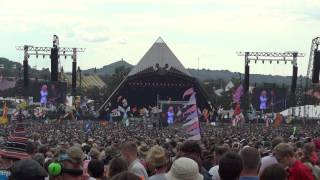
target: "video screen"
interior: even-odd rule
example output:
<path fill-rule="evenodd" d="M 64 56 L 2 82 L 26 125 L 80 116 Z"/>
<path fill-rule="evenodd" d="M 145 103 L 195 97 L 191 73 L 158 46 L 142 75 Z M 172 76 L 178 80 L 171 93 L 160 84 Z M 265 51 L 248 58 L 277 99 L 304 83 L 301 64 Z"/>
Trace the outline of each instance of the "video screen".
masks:
<path fill-rule="evenodd" d="M 286 107 L 287 102 L 286 89 L 284 88 L 261 87 L 260 87 L 256 87 L 258 88 L 255 88 L 253 94 L 252 103 L 254 108 L 259 111 L 270 112 L 278 112 L 284 110 Z"/>
<path fill-rule="evenodd" d="M 35 102 L 39 102 L 43 105 L 50 104 L 55 104 L 64 103 L 66 97 L 67 89 L 67 84 L 64 82 L 38 82 L 40 83 L 36 83 L 33 87 L 34 87 L 32 94 L 34 101 Z"/>

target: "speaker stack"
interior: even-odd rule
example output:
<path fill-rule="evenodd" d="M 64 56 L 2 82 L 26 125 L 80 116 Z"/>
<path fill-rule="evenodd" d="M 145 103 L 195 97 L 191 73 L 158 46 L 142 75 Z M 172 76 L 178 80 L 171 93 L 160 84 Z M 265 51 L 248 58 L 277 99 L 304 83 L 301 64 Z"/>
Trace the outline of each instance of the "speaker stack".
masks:
<path fill-rule="evenodd" d="M 247 63 L 245 66 L 245 71 L 244 86 L 244 91 L 247 92 L 248 92 L 249 88 L 249 72 L 250 74 L 249 70 L 249 66 Z"/>
<path fill-rule="evenodd" d="M 58 81 L 58 61 L 59 57 L 58 53 L 59 51 L 57 47 L 55 47 L 51 49 L 51 57 L 50 55 L 51 61 L 51 81 L 55 82 Z"/>
<path fill-rule="evenodd" d="M 293 72 L 291 86 L 291 93 L 295 93 L 296 90 L 297 80 L 298 67 L 294 65 L 293 68 Z"/>
<path fill-rule="evenodd" d="M 312 74 L 312 83 L 319 83 L 319 79 L 320 65 L 320 51 L 317 51 L 317 49 L 314 53 L 313 67 Z"/>

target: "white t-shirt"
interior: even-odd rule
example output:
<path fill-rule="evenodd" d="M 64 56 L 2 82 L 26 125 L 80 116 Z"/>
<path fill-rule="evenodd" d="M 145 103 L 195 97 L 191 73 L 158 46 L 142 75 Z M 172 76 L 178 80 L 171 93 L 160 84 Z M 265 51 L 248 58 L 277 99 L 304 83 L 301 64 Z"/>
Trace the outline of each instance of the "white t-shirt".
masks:
<path fill-rule="evenodd" d="M 261 166 L 259 171 L 260 175 L 264 169 L 269 166 L 273 164 L 277 164 L 278 163 L 276 159 L 273 155 L 268 155 L 270 156 L 266 156 L 261 159 Z"/>
<path fill-rule="evenodd" d="M 217 165 L 213 167 L 209 170 L 209 174 L 212 176 L 212 180 L 220 180 L 219 171 L 218 173 L 219 167 L 219 165 Z"/>

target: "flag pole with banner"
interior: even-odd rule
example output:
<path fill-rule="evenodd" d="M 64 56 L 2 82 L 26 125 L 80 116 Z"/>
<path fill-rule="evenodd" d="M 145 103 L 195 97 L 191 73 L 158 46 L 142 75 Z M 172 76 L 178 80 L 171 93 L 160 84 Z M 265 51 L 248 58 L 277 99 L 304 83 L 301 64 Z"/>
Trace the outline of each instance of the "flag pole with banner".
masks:
<path fill-rule="evenodd" d="M 198 110 L 196 102 L 196 93 L 193 88 L 188 88 L 183 95 L 183 98 L 188 97 L 189 97 L 189 101 L 188 102 L 185 106 L 183 110 L 183 129 L 188 136 L 188 140 L 200 140 L 201 138 L 200 130 L 200 126 L 198 114 L 197 112 Z"/>

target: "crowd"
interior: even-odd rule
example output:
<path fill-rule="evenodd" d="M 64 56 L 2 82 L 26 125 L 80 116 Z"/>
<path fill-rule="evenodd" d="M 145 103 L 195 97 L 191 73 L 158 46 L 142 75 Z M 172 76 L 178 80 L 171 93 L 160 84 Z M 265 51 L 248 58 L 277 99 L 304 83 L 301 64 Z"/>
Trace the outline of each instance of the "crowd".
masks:
<path fill-rule="evenodd" d="M 310 125 L 293 127 L 293 125 L 282 125 L 278 128 L 266 127 L 262 124 L 242 124 L 236 127 L 232 127 L 228 124 L 216 126 L 208 124 L 201 124 L 201 131 L 202 137 L 201 141 L 188 141 L 179 124 L 170 127 L 150 129 L 140 124 L 127 127 L 118 123 L 90 122 L 90 129 L 86 130 L 86 123 L 82 121 L 56 121 L 42 122 L 26 120 L 22 122 L 16 122 L 0 127 L 0 179 L 28 180 L 49 179 L 57 180 L 70 179 L 101 180 L 105 179 L 120 180 L 209 180 L 253 180 L 257 179 L 266 180 L 307 180 L 320 179 L 319 157 L 320 147 L 320 127 L 316 125 Z"/>

